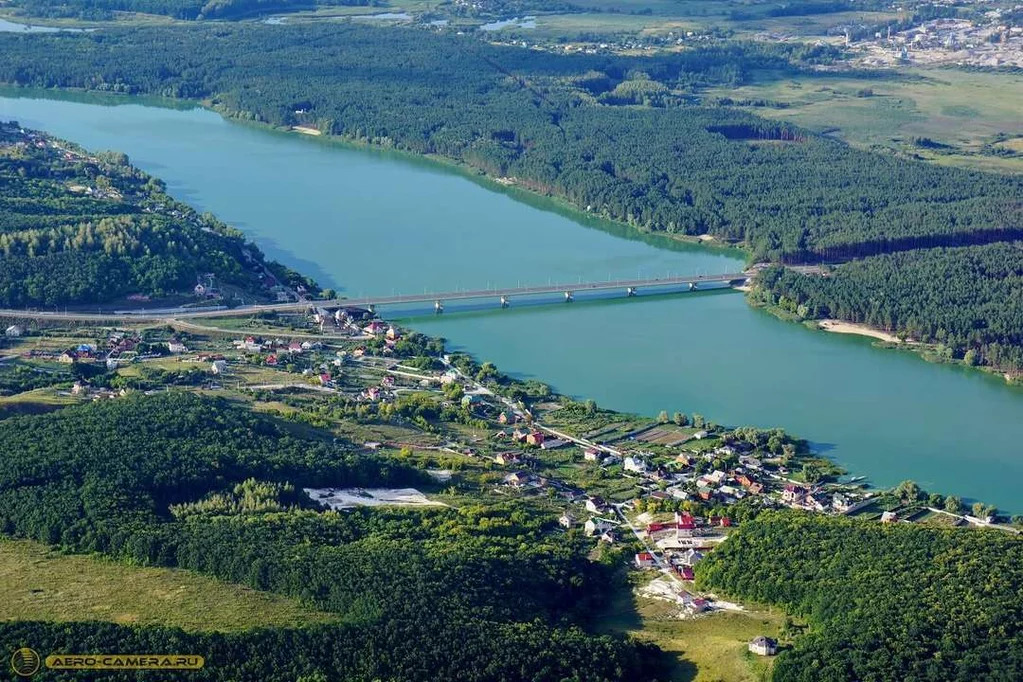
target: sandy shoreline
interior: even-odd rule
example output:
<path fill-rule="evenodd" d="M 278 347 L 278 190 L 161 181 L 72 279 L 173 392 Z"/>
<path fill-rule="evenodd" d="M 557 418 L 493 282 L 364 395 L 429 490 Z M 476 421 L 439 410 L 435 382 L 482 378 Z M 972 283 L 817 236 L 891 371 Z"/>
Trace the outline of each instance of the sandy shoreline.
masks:
<path fill-rule="evenodd" d="M 306 126 L 293 126 L 290 130 L 297 132 L 308 135 L 319 136 L 323 133 L 318 129 Z"/>
<path fill-rule="evenodd" d="M 866 336 L 892 343 L 901 343 L 900 339 L 893 335 L 870 327 L 865 325 L 829 319 L 819 321 L 819 328 L 825 331 L 844 334 L 853 334 Z"/>

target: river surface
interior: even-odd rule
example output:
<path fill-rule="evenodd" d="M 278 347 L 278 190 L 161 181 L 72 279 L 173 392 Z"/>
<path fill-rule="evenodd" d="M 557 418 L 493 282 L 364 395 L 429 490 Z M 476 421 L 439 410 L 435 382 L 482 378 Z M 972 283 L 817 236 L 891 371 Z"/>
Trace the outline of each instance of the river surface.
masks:
<path fill-rule="evenodd" d="M 527 307 L 411 317 L 410 324 L 517 376 L 540 378 L 560 391 L 611 408 L 648 414 L 678 410 L 730 425 L 780 426 L 806 439 L 849 470 L 883 486 L 912 478 L 926 488 L 1023 512 L 1023 391 L 981 372 L 927 363 L 911 353 L 873 348 L 869 339 L 813 331 L 750 308 L 739 293 L 720 291 Z M 515 190 L 493 189 L 443 166 L 384 152 L 351 148 L 308 136 L 269 131 L 227 121 L 208 111 L 116 102 L 3 91 L 0 115 L 92 148 L 124 150 L 136 165 L 165 180 L 171 194 L 244 230 L 269 255 L 349 295 L 407 293 L 633 277 L 732 272 L 744 266 L 740 254 L 640 236 L 617 225 L 585 218 Z"/>

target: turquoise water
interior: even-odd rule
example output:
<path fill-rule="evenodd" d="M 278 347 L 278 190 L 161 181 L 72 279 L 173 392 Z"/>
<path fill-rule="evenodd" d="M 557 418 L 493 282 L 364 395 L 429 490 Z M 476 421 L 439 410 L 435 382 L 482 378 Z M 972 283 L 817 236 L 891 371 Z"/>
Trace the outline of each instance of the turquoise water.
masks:
<path fill-rule="evenodd" d="M 560 391 L 613 408 L 650 414 L 679 410 L 731 425 L 780 426 L 811 441 L 851 471 L 886 486 L 911 477 L 926 488 L 1019 510 L 1023 507 L 1016 483 L 1023 475 L 1023 391 L 980 372 L 926 363 L 911 353 L 874 349 L 868 339 L 814 332 L 748 307 L 740 294 L 722 291 L 544 306 L 412 317 L 411 324 L 514 374 L 542 378 Z M 1 97 L 0 117 L 49 131 L 93 149 L 119 149 L 138 165 L 165 180 L 171 193 L 243 230 L 272 256 L 352 296 L 618 278 L 736 271 L 744 265 L 738 254 L 641 236 L 603 221 L 583 219 L 523 193 L 484 186 L 451 169 L 387 153 L 348 148 L 304 135 L 277 133 L 228 122 L 207 111 L 19 97 Z"/>

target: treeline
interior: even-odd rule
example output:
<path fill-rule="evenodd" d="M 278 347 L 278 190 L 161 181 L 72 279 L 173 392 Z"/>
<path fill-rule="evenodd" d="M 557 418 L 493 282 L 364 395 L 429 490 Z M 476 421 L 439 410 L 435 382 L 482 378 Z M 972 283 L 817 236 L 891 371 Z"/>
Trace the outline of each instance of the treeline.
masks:
<path fill-rule="evenodd" d="M 139 28 L 70 35 L 2 35 L 0 81 L 41 87 L 72 87 L 209 100 L 224 113 L 280 126 L 305 125 L 355 140 L 452 158 L 493 176 L 515 177 L 522 186 L 565 198 L 583 209 L 645 229 L 692 235 L 707 233 L 747 245 L 755 258 L 782 260 L 829 260 L 932 245 L 966 245 L 1023 236 L 1023 179 L 940 167 L 862 151 L 790 126 L 726 108 L 674 106 L 637 108 L 612 105 L 617 102 L 675 102 L 662 94 L 694 82 L 741 82 L 744 73 L 757 68 L 792 68 L 790 47 L 731 45 L 648 59 L 600 55 L 564 55 L 489 45 L 470 37 L 423 30 L 320 23 L 291 26 L 247 25 Z M 807 60 L 827 59 L 824 53 L 802 55 Z M 593 101 L 606 92 L 606 106 Z"/>
<path fill-rule="evenodd" d="M 1014 680 L 1023 678 L 1023 540 L 1002 532 L 967 529 L 942 530 L 911 524 L 871 524 L 857 520 L 789 512 L 766 512 L 741 527 L 697 567 L 697 585 L 746 599 L 781 605 L 793 615 L 808 621 L 809 629 L 778 657 L 772 676 L 777 682 L 834 680 L 946 682 L 954 680 Z"/>
<path fill-rule="evenodd" d="M 649 679 L 654 675 L 631 645 L 582 635 L 564 624 L 581 621 L 597 606 L 611 577 L 606 567 L 588 560 L 580 541 L 549 533 L 554 519 L 523 504 L 420 509 L 355 509 L 342 513 L 316 509 L 319 500 L 298 495 L 301 488 L 429 485 L 423 473 L 375 456 L 358 453 L 341 441 L 291 433 L 294 428 L 224 400 L 171 391 L 157 396 L 133 396 L 66 409 L 56 413 L 0 420 L 0 531 L 84 552 L 97 552 L 142 565 L 174 566 L 288 595 L 341 615 L 346 628 L 328 635 L 265 633 L 250 635 L 264 647 L 278 637 L 292 637 L 313 656 L 324 656 L 323 638 L 337 639 L 337 656 L 361 656 L 358 667 L 328 671 L 328 679 L 515 679 L 608 678 Z M 250 644 L 227 641 L 216 660 L 243 679 Z M 253 658 L 264 666 L 288 649 L 276 648 Z M 589 660 L 593 651 L 606 651 L 608 661 Z M 514 658 L 495 649 L 522 646 Z M 455 675 L 446 674 L 454 660 L 463 669 Z M 517 677 L 519 669 L 537 672 L 538 677 Z M 143 636 L 147 631 L 119 632 L 118 636 Z M 231 679 L 227 672 L 209 679 Z"/>
<path fill-rule="evenodd" d="M 969 247 L 925 249 L 876 256 L 841 264 L 826 276 L 806 275 L 778 267 L 765 270 L 758 277 L 759 289 L 753 297 L 786 308 L 806 319 L 831 317 L 876 327 L 895 334 L 938 345 L 938 353 L 946 359 L 962 359 L 971 365 L 984 365 L 1016 371 L 1023 370 L 1023 241 Z"/>
<path fill-rule="evenodd" d="M 235 20 L 255 16 L 309 10 L 319 6 L 368 6 L 383 3 L 378 0 L 14 0 L 12 4 L 18 13 L 24 16 L 50 18 L 73 18 L 96 21 L 113 19 L 116 12 L 129 12 L 162 15 L 184 20 L 219 19 Z"/>
<path fill-rule="evenodd" d="M 14 122 L 0 124 L 0 307 L 44 306 L 102 302 L 132 294 L 158 297 L 192 289 L 203 274 L 214 273 L 218 284 L 231 284 L 262 298 L 267 295 L 253 268 L 264 265 L 259 249 L 245 242 L 239 232 L 166 196 L 162 183 L 130 165 L 124 154 L 106 153 L 91 155 L 69 143 L 20 129 Z"/>
<path fill-rule="evenodd" d="M 481 623 L 467 623 L 455 628 L 444 626 L 425 634 L 413 623 L 391 620 L 370 626 L 336 625 L 294 629 L 261 629 L 238 633 L 186 633 L 176 629 L 153 627 L 129 627 L 100 623 L 54 623 L 30 622 L 0 623 L 0 644 L 9 652 L 26 645 L 44 656 L 54 653 L 86 653 L 105 652 L 203 655 L 206 664 L 201 671 L 158 672 L 159 680 L 171 681 L 236 682 L 240 680 L 259 680 L 263 682 L 374 682 L 378 680 L 400 680 L 404 682 L 504 682 L 577 680 L 581 682 L 618 682 L 622 680 L 649 680 L 656 671 L 657 652 L 652 646 L 585 634 L 576 628 L 555 628 L 536 623 L 497 626 Z M 133 671 L 103 671 L 102 680 L 134 682 L 141 676 Z M 97 679 L 84 674 L 49 672 L 38 677 L 47 680 Z"/>

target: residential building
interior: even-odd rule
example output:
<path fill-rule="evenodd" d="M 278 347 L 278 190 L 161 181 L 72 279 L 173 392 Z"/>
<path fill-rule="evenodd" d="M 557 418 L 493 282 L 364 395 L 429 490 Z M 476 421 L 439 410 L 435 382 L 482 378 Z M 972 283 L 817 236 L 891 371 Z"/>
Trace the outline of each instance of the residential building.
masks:
<path fill-rule="evenodd" d="M 635 562 L 637 567 L 642 568 L 647 568 L 654 567 L 656 564 L 654 557 L 650 552 L 640 552 L 635 555 Z"/>
<path fill-rule="evenodd" d="M 749 642 L 748 649 L 751 653 L 762 656 L 772 656 L 777 654 L 777 641 L 771 638 L 764 636 L 758 636 Z"/>

